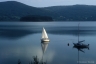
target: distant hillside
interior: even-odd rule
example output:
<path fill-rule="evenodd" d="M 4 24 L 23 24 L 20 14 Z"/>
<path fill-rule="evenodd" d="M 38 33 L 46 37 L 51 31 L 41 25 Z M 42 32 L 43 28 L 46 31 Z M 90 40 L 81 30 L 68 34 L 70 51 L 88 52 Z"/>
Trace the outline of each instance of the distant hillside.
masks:
<path fill-rule="evenodd" d="M 21 17 L 29 15 L 43 15 L 41 16 L 45 15 L 43 16 L 49 16 L 54 15 L 54 14 L 50 12 L 40 8 L 33 7 L 23 4 L 19 2 L 13 1 L 8 1 L 6 2 L 0 2 L 0 18 L 1 22 L 3 20 L 15 20 L 13 19 L 17 20 L 21 19 L 19 18 Z"/>
<path fill-rule="evenodd" d="M 96 21 L 96 6 L 84 5 L 75 5 L 71 6 L 61 6 L 47 7 L 43 9 L 48 10 L 55 13 L 59 15 L 57 18 L 54 19 L 58 20 L 71 21 Z"/>
<path fill-rule="evenodd" d="M 5 2 L 0 2 L 0 21 L 16 21 L 20 20 L 20 18 L 25 16 L 32 15 L 47 16 L 54 18 L 53 19 L 53 20 L 60 21 L 96 21 L 96 6 L 81 5 L 66 6 L 54 6 L 52 7 L 38 8 L 26 5 L 22 3 L 14 1 L 7 1 Z"/>

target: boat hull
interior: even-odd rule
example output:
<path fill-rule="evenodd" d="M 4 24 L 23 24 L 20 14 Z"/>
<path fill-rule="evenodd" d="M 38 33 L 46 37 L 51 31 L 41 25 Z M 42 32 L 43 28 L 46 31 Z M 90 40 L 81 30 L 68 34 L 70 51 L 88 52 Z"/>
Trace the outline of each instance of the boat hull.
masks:
<path fill-rule="evenodd" d="M 89 48 L 89 43 L 88 45 L 82 44 L 80 44 L 76 43 L 78 44 L 74 43 L 73 42 L 74 46 L 74 47 L 83 48 Z"/>
<path fill-rule="evenodd" d="M 51 40 L 47 39 L 41 39 L 42 42 L 49 42 Z"/>

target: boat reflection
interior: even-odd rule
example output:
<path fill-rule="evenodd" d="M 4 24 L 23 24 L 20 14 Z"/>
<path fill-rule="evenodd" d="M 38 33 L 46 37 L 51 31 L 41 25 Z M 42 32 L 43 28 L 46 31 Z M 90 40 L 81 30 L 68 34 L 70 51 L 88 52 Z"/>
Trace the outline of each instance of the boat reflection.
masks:
<path fill-rule="evenodd" d="M 41 45 L 43 54 L 46 52 L 49 42 L 41 42 Z"/>
<path fill-rule="evenodd" d="M 86 52 L 82 49 L 88 49 L 89 51 L 89 46 L 87 47 L 77 46 L 73 46 L 73 48 L 79 49 L 77 50 L 85 53 Z"/>
<path fill-rule="evenodd" d="M 42 53 L 42 57 L 41 60 L 37 58 L 39 57 L 35 56 L 34 55 L 33 60 L 33 64 L 47 64 L 47 61 L 44 61 L 44 55 L 47 49 L 49 42 L 41 42 Z M 30 63 L 31 64 L 32 62 Z"/>
<path fill-rule="evenodd" d="M 48 64 L 46 59 L 44 59 L 44 55 L 48 47 L 49 42 L 41 42 L 41 47 L 42 51 L 41 49 L 42 53 L 42 57 L 40 58 L 38 55 L 34 56 L 33 57 L 31 61 L 29 61 L 29 64 Z M 18 64 L 22 64 L 19 58 L 18 63 Z"/>
<path fill-rule="evenodd" d="M 43 62 L 45 64 L 48 62 L 44 62 L 43 58 L 44 60 L 44 55 L 48 47 L 49 42 L 41 42 L 42 51 L 42 55 L 41 64 Z"/>
<path fill-rule="evenodd" d="M 79 64 L 80 63 L 79 58 L 79 51 L 83 52 L 84 53 L 86 52 L 82 49 L 88 49 L 89 51 L 89 47 L 84 48 L 79 46 L 73 46 L 74 49 L 75 47 L 78 51 L 78 59 L 77 63 Z"/>

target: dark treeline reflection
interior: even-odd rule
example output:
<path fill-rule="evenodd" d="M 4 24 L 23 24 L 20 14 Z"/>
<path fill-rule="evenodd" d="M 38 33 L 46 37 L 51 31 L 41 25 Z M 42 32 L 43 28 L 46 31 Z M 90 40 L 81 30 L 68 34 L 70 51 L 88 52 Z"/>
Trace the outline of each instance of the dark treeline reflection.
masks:
<path fill-rule="evenodd" d="M 30 34 L 41 33 L 42 31 L 42 27 L 45 27 L 49 35 L 50 34 L 54 34 L 67 35 L 73 35 L 77 36 L 78 32 L 78 26 L 61 26 L 47 25 L 29 25 L 25 24 L 27 25 L 20 24 L 22 25 L 16 24 L 18 25 L 13 24 L 15 25 L 0 25 L 0 37 L 2 37 L 16 39 Z M 81 36 L 86 35 L 96 35 L 96 28 L 95 30 L 96 27 L 95 26 L 91 27 L 90 25 L 90 27 L 86 26 L 87 27 L 81 26 L 80 25 L 80 29 L 79 32 Z"/>
<path fill-rule="evenodd" d="M 31 61 L 27 64 L 47 64 L 47 62 L 43 62 L 43 61 L 40 62 L 37 56 L 34 56 L 32 61 Z M 22 63 L 19 58 L 18 63 L 18 64 L 22 64 Z"/>
<path fill-rule="evenodd" d="M 0 36 L 5 38 L 16 39 L 27 35 L 33 33 L 31 31 L 20 29 L 3 29 L 1 30 L 0 31 Z"/>
<path fill-rule="evenodd" d="M 16 39 L 30 34 L 40 33 L 43 32 L 39 29 L 33 29 L 29 30 L 23 29 L 0 29 L 0 37 L 3 37 L 12 39 Z M 78 34 L 78 30 L 69 30 L 65 29 L 67 30 L 63 29 L 61 29 L 55 28 L 57 29 L 53 28 L 55 29 L 50 28 L 52 29 L 47 28 L 46 31 L 47 29 L 48 34 L 54 34 L 67 35 L 73 35 L 77 36 Z M 87 35 L 96 35 L 96 30 L 79 30 L 80 32 L 79 31 L 80 35 L 80 36 Z"/>

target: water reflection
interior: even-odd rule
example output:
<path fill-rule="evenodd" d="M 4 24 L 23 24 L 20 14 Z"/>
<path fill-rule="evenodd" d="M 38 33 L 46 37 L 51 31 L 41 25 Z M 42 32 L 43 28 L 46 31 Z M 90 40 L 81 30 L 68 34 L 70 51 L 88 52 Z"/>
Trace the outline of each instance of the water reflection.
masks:
<path fill-rule="evenodd" d="M 43 26 L 29 26 L 23 25 L 25 26 L 20 26 L 18 25 L 14 27 L 13 25 L 9 27 L 10 26 L 3 25 L 5 26 L 0 26 L 0 37 L 9 38 L 14 39 L 18 38 L 23 37 L 29 34 L 41 33 L 42 27 Z M 48 27 L 44 27 L 46 28 L 48 33 L 52 34 L 56 34 L 67 35 L 73 35 L 77 36 L 78 32 L 77 28 L 79 27 L 75 26 L 70 26 L 72 27 L 66 26 L 61 26 L 57 27 L 51 26 L 46 26 Z M 79 31 L 81 36 L 84 35 L 82 36 L 89 35 L 96 35 L 96 27 L 83 27 L 81 26 Z"/>
<path fill-rule="evenodd" d="M 85 53 L 84 49 L 88 49 L 89 51 L 89 45 L 88 47 L 84 47 L 76 46 L 74 44 L 73 48 L 76 48 L 78 51 L 78 59 L 77 63 L 80 64 L 80 63 L 84 63 L 84 61 L 80 61 L 79 58 L 79 51 L 83 52 L 84 53 Z M 86 62 L 86 61 L 85 60 L 85 62 Z"/>
<path fill-rule="evenodd" d="M 34 56 L 33 61 L 32 63 L 32 61 L 28 64 L 47 64 L 47 62 L 39 61 L 38 57 L 36 56 Z"/>
<path fill-rule="evenodd" d="M 44 55 L 47 49 L 49 42 L 41 42 L 42 54 L 42 58 L 41 59 L 37 57 L 39 56 L 33 56 L 33 61 L 29 62 L 29 64 L 47 64 L 47 59 L 45 62 L 44 60 Z"/>
<path fill-rule="evenodd" d="M 42 58 L 41 62 L 44 62 L 43 59 L 44 59 L 44 55 L 47 49 L 49 42 L 41 42 L 42 52 Z M 45 63 L 46 63 L 47 62 L 45 62 Z"/>
<path fill-rule="evenodd" d="M 85 53 L 83 49 L 88 49 L 89 51 L 89 46 L 87 47 L 83 47 L 73 46 L 73 48 L 77 48 L 79 52 L 80 51 Z"/>
<path fill-rule="evenodd" d="M 5 38 L 14 39 L 18 39 L 27 35 L 34 33 L 35 32 L 27 31 L 29 30 L 17 29 L 0 29 L 0 37 Z"/>
<path fill-rule="evenodd" d="M 42 51 L 41 49 L 42 53 L 42 57 L 40 59 L 38 55 L 32 57 L 33 60 L 28 63 L 31 64 L 47 64 L 47 60 L 44 58 L 44 55 L 47 49 L 49 42 L 41 42 L 41 47 Z M 18 64 L 22 64 L 22 63 L 19 58 L 18 63 Z M 45 59 L 46 61 L 44 61 Z"/>
<path fill-rule="evenodd" d="M 21 64 L 20 58 L 18 61 L 18 64 Z"/>
<path fill-rule="evenodd" d="M 41 45 L 43 53 L 44 54 L 47 49 L 49 42 L 41 42 Z"/>
<path fill-rule="evenodd" d="M 90 45 L 91 42 L 91 50 L 87 51 L 89 52 L 83 53 L 85 52 L 84 49 L 89 49 L 87 48 L 82 49 L 80 48 L 74 47 L 74 48 L 78 49 L 73 51 L 73 50 L 70 49 L 72 48 L 71 45 L 73 43 L 68 44 L 69 47 L 71 47 L 71 48 L 68 48 L 67 46 L 63 46 L 67 44 L 65 43 L 67 40 L 69 41 L 66 43 L 70 42 L 69 39 L 72 40 L 78 41 L 77 40 L 77 34 L 78 36 L 77 25 L 76 27 L 72 27 L 70 28 L 69 26 L 65 27 L 63 22 L 59 24 L 60 26 L 55 25 L 54 27 L 49 25 L 45 26 L 46 29 L 49 34 L 50 39 L 52 39 L 49 47 L 49 44 L 42 43 L 40 42 L 42 26 L 38 27 L 39 26 L 35 26 L 35 24 L 33 23 L 31 24 L 34 24 L 34 26 L 27 26 L 25 25 L 21 27 L 21 26 L 19 27 L 15 26 L 17 27 L 10 26 L 12 27 L 6 27 L 6 29 L 1 27 L 0 28 L 0 39 L 1 37 L 0 42 L 0 60 L 1 58 L 0 64 L 18 64 L 18 63 L 20 64 L 20 62 L 21 60 L 21 64 L 31 64 L 34 62 L 34 57 L 36 60 L 36 58 L 38 58 L 40 63 L 41 59 L 43 63 L 47 61 L 48 63 L 46 64 L 64 64 L 62 63 L 69 64 L 77 64 L 76 62 L 77 60 L 77 50 L 78 50 L 78 56 L 79 54 L 80 53 L 80 59 L 82 58 L 84 60 L 92 60 L 96 61 L 96 60 L 93 59 L 96 59 L 95 54 L 96 54 L 95 50 L 96 40 L 96 36 L 93 35 L 96 35 L 96 27 L 93 28 L 95 29 L 88 27 L 86 27 L 89 29 L 85 30 L 86 28 L 84 28 L 84 29 L 80 27 L 80 37 L 81 35 L 80 39 L 82 40 L 82 39 L 86 40 Z M 81 54 L 79 51 L 82 50 L 84 51 L 81 51 Z M 20 61 L 18 61 L 18 60 L 20 57 Z M 10 38 L 11 39 L 6 39 L 6 38 Z M 61 25 L 62 23 L 62 27 Z M 41 48 L 42 46 L 42 50 Z M 75 52 L 76 52 L 75 54 L 74 52 Z M 35 56 L 33 57 L 31 56 Z M 82 36 L 83 35 L 85 36 Z"/>
<path fill-rule="evenodd" d="M 33 61 L 29 62 L 29 64 L 47 64 L 47 59 L 45 62 L 44 59 L 44 55 L 47 49 L 49 42 L 41 42 L 42 54 L 42 58 L 40 59 L 39 60 L 38 56 L 33 56 Z"/>

